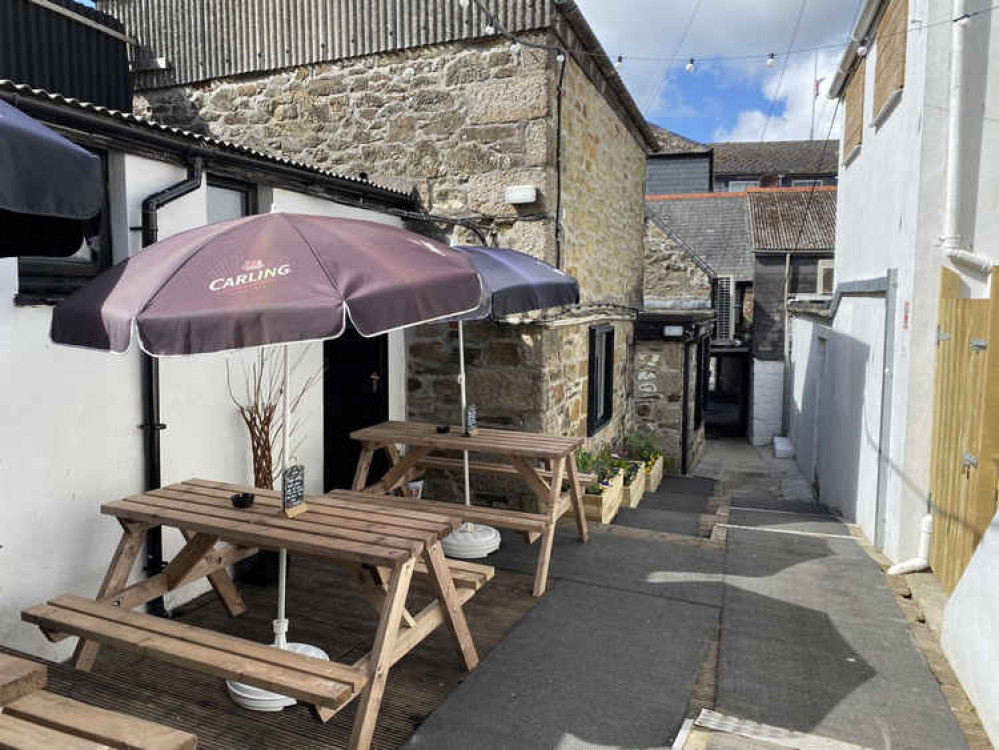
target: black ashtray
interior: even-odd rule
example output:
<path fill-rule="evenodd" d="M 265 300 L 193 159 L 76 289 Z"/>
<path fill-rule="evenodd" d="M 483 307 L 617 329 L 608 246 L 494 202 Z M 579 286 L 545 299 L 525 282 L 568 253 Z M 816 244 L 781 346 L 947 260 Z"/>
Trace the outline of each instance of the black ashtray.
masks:
<path fill-rule="evenodd" d="M 245 509 L 251 507 L 253 504 L 255 497 L 253 493 L 245 492 L 241 493 L 234 493 L 230 498 L 233 506 L 238 509 Z"/>

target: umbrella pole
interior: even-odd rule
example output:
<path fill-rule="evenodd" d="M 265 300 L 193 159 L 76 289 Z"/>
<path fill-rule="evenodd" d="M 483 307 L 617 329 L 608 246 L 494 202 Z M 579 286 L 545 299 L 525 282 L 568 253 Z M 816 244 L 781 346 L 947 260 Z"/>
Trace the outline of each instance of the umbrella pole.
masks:
<path fill-rule="evenodd" d="M 465 366 L 465 352 L 464 345 L 463 322 L 459 320 L 458 325 L 459 347 L 459 363 L 460 373 L 459 377 L 460 387 L 461 411 L 462 428 L 463 432 L 467 427 L 467 417 L 466 413 L 467 407 L 466 377 Z M 470 483 L 469 460 L 468 450 L 463 451 L 464 497 L 465 505 L 470 507 Z"/>
<path fill-rule="evenodd" d="M 287 549 L 281 549 L 279 553 L 278 600 L 277 618 L 273 624 L 275 636 L 275 644 L 278 648 L 287 649 L 287 639 L 288 621 L 286 617 L 286 587 L 287 565 Z M 283 392 L 283 399 L 282 410 L 283 414 L 282 431 L 282 483 L 284 480 L 284 473 L 288 466 L 290 445 L 290 402 L 289 395 L 290 377 L 288 351 L 289 345 L 285 344 L 282 348 Z"/>

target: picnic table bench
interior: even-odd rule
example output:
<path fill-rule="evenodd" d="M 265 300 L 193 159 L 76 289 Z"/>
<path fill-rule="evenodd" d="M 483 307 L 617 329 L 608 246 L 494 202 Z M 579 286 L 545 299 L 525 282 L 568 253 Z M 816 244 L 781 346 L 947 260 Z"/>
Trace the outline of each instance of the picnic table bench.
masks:
<path fill-rule="evenodd" d="M 583 501 L 583 482 L 595 481 L 595 477 L 579 475 L 574 452 L 584 441 L 580 438 L 481 428 L 474 435 L 465 436 L 459 427 L 450 427 L 447 432 L 439 432 L 436 425 L 419 422 L 389 421 L 352 432 L 350 437 L 363 445 L 351 489 L 366 494 L 351 496 L 385 508 L 411 507 L 469 522 L 479 523 L 521 532 L 529 544 L 541 539 L 533 591 L 534 596 L 541 597 L 546 589 L 552 548 L 558 520 L 572 508 L 574 512 L 578 535 L 582 542 L 589 540 Z M 419 468 L 462 469 L 463 459 L 439 453 L 456 451 L 499 456 L 497 462 L 470 461 L 470 471 L 521 477 L 536 496 L 542 512 L 537 513 L 430 500 L 415 501 L 391 497 L 390 493 L 399 487 Z M 381 480 L 367 484 L 372 459 L 377 450 L 385 450 L 391 465 Z M 406 445 L 405 456 L 400 456 L 396 445 Z M 568 492 L 562 492 L 563 479 L 568 480 Z M 338 490 L 330 495 L 348 497 Z"/>
<path fill-rule="evenodd" d="M 16 750 L 151 750 L 195 750 L 198 741 L 194 735 L 148 721 L 99 708 L 57 695 L 44 690 L 47 683 L 47 667 L 43 664 L 7 654 L 0 654 L 0 748 Z"/>
<path fill-rule="evenodd" d="M 491 567 L 467 563 L 447 563 L 440 541 L 459 526 L 454 518 L 410 508 L 373 510 L 369 505 L 348 499 L 308 497 L 308 510 L 292 519 L 283 516 L 279 492 L 225 483 L 194 479 L 103 505 L 102 512 L 116 517 L 125 529 L 96 601 L 65 595 L 24 611 L 21 618 L 39 626 L 52 641 L 79 635 L 75 666 L 89 670 L 102 643 L 214 676 L 234 680 L 287 695 L 310 704 L 324 723 L 355 698 L 361 697 L 350 746 L 357 750 L 369 748 L 389 669 L 443 623 L 447 625 L 465 667 L 471 671 L 479 660 L 461 607 L 494 575 Z M 224 565 L 258 547 L 318 557 L 366 571 L 372 584 L 367 596 L 379 609 L 380 615 L 372 652 L 351 663 L 319 660 L 266 645 L 137 612 L 131 608 L 200 577 L 207 577 L 233 616 L 245 609 Z M 181 528 L 188 541 L 161 574 L 128 587 L 124 585 L 146 530 L 154 524 Z M 416 614 L 408 613 L 406 601 L 413 575 L 427 577 L 438 597 Z M 254 492 L 255 504 L 247 509 L 233 509 L 229 497 L 236 492 Z"/>

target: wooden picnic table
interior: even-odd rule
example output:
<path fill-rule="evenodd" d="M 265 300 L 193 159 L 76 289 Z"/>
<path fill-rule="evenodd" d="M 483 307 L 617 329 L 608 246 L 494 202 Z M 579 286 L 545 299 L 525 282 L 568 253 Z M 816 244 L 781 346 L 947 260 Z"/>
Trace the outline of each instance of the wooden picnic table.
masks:
<path fill-rule="evenodd" d="M 40 626 L 53 641 L 76 634 L 81 637 L 74 659 L 77 668 L 90 669 L 100 644 L 136 651 L 169 663 L 278 692 L 312 704 L 320 720 L 327 721 L 355 697 L 361 696 L 350 748 L 369 748 L 389 669 L 440 625 L 446 623 L 466 669 L 477 666 L 478 656 L 461 607 L 493 575 L 492 567 L 445 560 L 440 541 L 459 526 L 454 518 L 410 508 L 373 508 L 356 500 L 321 497 L 307 497 L 308 511 L 289 519 L 282 513 L 279 491 L 194 479 L 105 504 L 101 512 L 116 517 L 125 529 L 96 601 L 66 595 L 23 612 L 21 618 Z M 367 597 L 381 612 L 371 652 L 353 663 L 326 662 L 258 643 L 135 612 L 130 609 L 197 579 L 207 578 L 232 616 L 246 609 L 225 567 L 259 549 L 282 549 L 354 567 L 371 582 Z M 160 575 L 125 586 L 147 529 L 155 525 L 178 527 L 188 541 Z M 406 601 L 413 574 L 430 579 L 438 597 L 416 614 L 408 613 Z M 252 508 L 236 510 L 229 499 L 235 492 L 253 492 L 256 497 Z"/>
<path fill-rule="evenodd" d="M 417 506 L 431 512 L 453 515 L 464 521 L 481 523 L 523 532 L 529 544 L 541 539 L 534 586 L 534 596 L 541 596 L 546 589 L 553 541 L 558 520 L 572 508 L 574 512 L 579 539 L 585 543 L 589 538 L 583 502 L 582 480 L 576 464 L 575 452 L 584 442 L 583 438 L 481 428 L 474 434 L 465 436 L 459 427 L 450 427 L 448 432 L 441 433 L 433 423 L 388 421 L 352 432 L 351 438 L 363 444 L 352 488 L 373 495 L 387 495 L 403 484 L 415 469 L 422 468 L 461 470 L 463 459 L 438 455 L 442 452 L 467 451 L 471 454 L 488 454 L 499 457 L 499 461 L 470 461 L 470 471 L 520 476 L 535 494 L 542 512 L 533 513 L 425 500 Z M 372 458 L 377 450 L 385 450 L 392 466 L 379 481 L 367 485 Z M 381 497 L 376 501 L 383 507 L 406 507 L 405 503 L 392 498 Z M 569 485 L 568 493 L 562 493 L 563 478 L 567 478 Z M 406 445 L 405 455 L 400 457 L 397 445 Z"/>
<path fill-rule="evenodd" d="M 0 748 L 19 750 L 106 750 L 110 748 L 136 750 L 195 750 L 198 741 L 194 735 L 152 722 L 86 704 L 46 691 L 48 668 L 43 664 L 16 656 L 0 653 Z"/>

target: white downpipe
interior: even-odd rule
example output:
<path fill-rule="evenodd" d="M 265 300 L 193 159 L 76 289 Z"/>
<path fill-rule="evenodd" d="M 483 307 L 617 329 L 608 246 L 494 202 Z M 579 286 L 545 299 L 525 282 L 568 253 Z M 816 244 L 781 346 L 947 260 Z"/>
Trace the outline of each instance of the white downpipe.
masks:
<path fill-rule="evenodd" d="M 281 549 L 279 553 L 278 607 L 277 616 L 273 623 L 273 628 L 275 636 L 275 645 L 281 649 L 287 649 L 287 641 L 288 621 L 286 617 L 286 586 L 287 564 L 287 549 Z M 289 347 L 286 343 L 282 348 L 283 392 L 282 412 L 283 416 L 282 431 L 282 479 L 288 466 L 290 445 L 290 403 L 289 396 L 290 376 L 288 352 Z"/>
<path fill-rule="evenodd" d="M 964 84 L 964 70 L 966 23 L 957 21 L 951 23 L 951 61 L 948 124 L 947 165 L 945 180 L 945 206 L 941 242 L 946 254 L 951 257 L 960 252 L 965 252 L 960 230 L 962 206 L 961 173 L 964 146 L 961 129 L 965 107 Z M 962 18 L 967 12 L 967 0 L 953 0 L 952 19 Z"/>
<path fill-rule="evenodd" d="M 920 535 L 918 553 L 917 557 L 890 567 L 887 571 L 888 575 L 901 575 L 928 570 L 933 530 L 933 518 L 932 513 L 927 513 L 920 522 Z"/>

